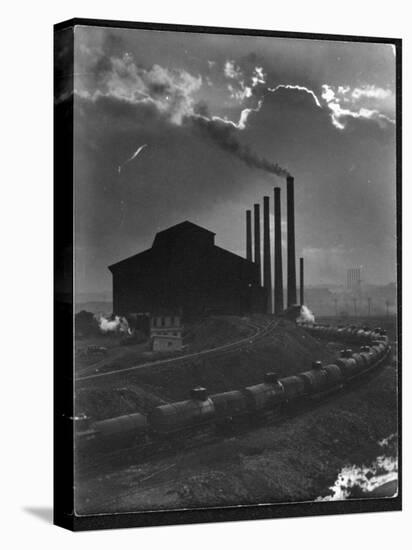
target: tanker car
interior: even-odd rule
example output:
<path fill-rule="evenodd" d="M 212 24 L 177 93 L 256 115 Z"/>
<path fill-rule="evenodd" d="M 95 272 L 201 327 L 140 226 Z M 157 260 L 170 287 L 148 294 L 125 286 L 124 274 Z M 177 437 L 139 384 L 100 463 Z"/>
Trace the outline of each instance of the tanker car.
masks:
<path fill-rule="evenodd" d="M 135 446 L 167 440 L 178 441 L 202 434 L 209 434 L 234 425 L 261 422 L 280 414 L 283 408 L 296 406 L 308 400 L 319 399 L 352 383 L 381 364 L 388 356 L 391 350 L 386 332 L 379 327 L 371 330 L 367 327 L 336 327 L 318 324 L 300 324 L 303 328 L 315 337 L 360 345 L 360 351 L 355 353 L 349 348 L 343 348 L 334 363 L 324 366 L 319 360 L 312 363 L 311 369 L 295 375 L 279 378 L 273 373 L 267 373 L 262 383 L 231 391 L 209 395 L 205 388 L 198 387 L 193 389 L 189 399 L 155 407 L 149 415 L 136 413 L 93 422 L 87 428 L 78 433 L 78 442 L 96 442 L 103 448 L 117 448 Z"/>

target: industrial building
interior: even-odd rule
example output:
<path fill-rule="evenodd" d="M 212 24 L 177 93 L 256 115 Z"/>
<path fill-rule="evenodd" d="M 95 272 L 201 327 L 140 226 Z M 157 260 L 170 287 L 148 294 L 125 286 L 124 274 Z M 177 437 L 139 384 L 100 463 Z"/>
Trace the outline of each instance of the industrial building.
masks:
<path fill-rule="evenodd" d="M 157 233 L 151 248 L 119 262 L 109 266 L 113 279 L 113 310 L 116 315 L 127 315 L 131 313 L 148 312 L 152 315 L 159 311 L 181 311 L 184 317 L 208 314 L 228 314 L 241 315 L 254 312 L 264 312 L 266 308 L 266 294 L 260 283 L 260 268 L 255 262 L 237 255 L 215 245 L 215 233 L 188 221 L 185 221 Z"/>

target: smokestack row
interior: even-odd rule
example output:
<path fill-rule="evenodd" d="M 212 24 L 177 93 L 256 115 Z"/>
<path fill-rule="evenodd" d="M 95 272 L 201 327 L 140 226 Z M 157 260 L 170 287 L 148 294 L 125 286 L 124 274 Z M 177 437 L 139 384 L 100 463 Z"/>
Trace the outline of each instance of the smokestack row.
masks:
<path fill-rule="evenodd" d="M 263 286 L 265 290 L 266 312 L 272 314 L 272 304 L 275 314 L 281 314 L 284 308 L 283 295 L 282 235 L 281 224 L 281 187 L 274 187 L 274 245 L 273 249 L 274 265 L 274 289 L 272 294 L 271 263 L 270 222 L 270 199 L 267 195 L 263 199 Z M 295 246 L 294 177 L 288 176 L 287 181 L 287 307 L 297 304 L 296 263 Z M 260 204 L 254 204 L 254 253 L 253 260 L 258 267 L 260 284 L 262 280 L 260 228 Z M 252 262 L 252 210 L 246 210 L 246 258 Z M 300 258 L 300 304 L 303 305 L 304 297 L 304 275 L 303 258 Z"/>

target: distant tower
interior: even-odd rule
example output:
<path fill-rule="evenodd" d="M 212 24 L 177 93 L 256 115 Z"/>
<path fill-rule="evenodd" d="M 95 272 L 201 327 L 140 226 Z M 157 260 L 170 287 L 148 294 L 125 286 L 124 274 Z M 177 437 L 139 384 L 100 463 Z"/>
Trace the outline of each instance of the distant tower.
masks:
<path fill-rule="evenodd" d="M 358 291 L 360 290 L 361 282 L 361 269 L 362 268 L 358 267 L 356 268 L 352 268 L 347 270 L 347 290 L 354 291 Z"/>

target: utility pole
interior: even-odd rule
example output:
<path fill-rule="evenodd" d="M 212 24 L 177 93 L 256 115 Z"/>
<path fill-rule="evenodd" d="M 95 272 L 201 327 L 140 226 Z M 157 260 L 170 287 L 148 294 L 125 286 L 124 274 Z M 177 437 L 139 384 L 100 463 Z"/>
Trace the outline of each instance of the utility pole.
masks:
<path fill-rule="evenodd" d="M 369 297 L 367 298 L 368 304 L 368 317 L 370 317 L 371 313 L 371 305 L 372 301 L 371 297 Z"/>
<path fill-rule="evenodd" d="M 356 318 L 357 314 L 357 299 L 355 298 L 353 298 L 354 311 L 354 315 Z"/>
<path fill-rule="evenodd" d="M 389 300 L 387 300 L 385 301 L 386 307 L 386 316 L 389 317 L 389 307 L 390 303 Z"/>

